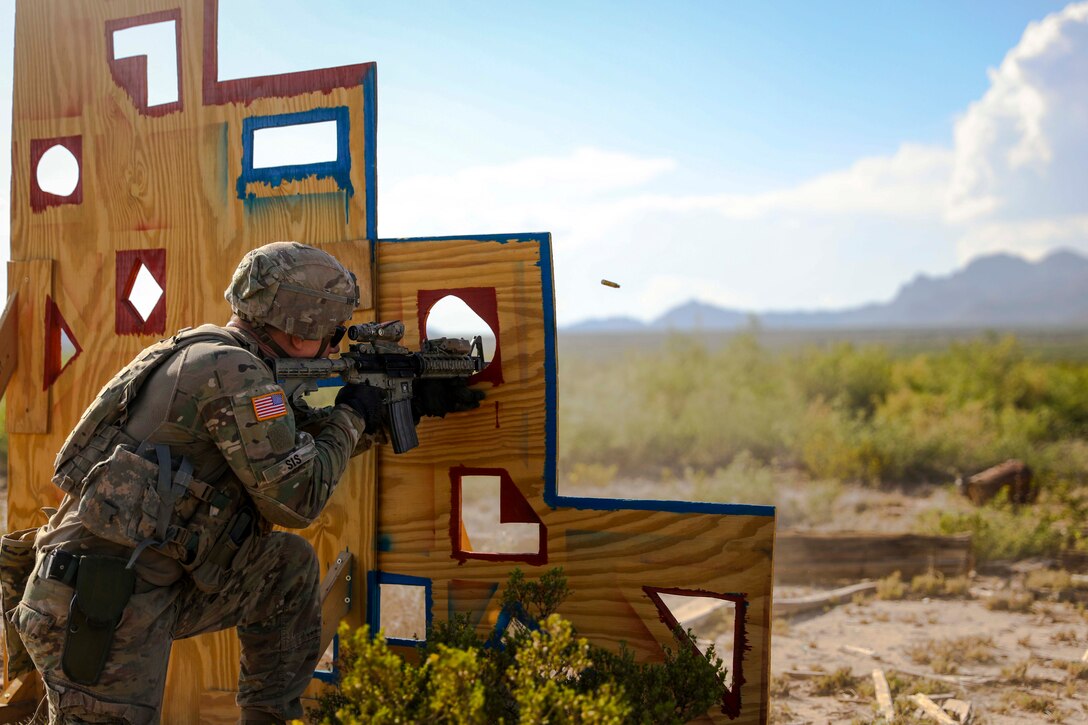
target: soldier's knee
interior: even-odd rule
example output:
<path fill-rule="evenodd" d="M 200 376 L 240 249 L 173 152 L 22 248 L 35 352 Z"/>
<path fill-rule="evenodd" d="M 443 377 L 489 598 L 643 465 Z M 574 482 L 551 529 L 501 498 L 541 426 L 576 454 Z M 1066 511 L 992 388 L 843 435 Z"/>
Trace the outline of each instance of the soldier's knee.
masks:
<path fill-rule="evenodd" d="M 282 563 L 284 576 L 289 579 L 291 588 L 302 593 L 317 586 L 319 575 L 319 569 L 316 555 L 313 548 L 308 541 L 297 535 L 284 532 L 276 532 L 284 538 L 282 545 Z"/>

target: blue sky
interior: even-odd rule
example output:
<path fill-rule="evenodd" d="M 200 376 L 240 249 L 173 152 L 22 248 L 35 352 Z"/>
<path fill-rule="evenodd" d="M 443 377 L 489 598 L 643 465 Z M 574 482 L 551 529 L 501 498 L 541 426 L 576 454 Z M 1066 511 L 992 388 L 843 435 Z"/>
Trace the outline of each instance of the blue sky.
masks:
<path fill-rule="evenodd" d="M 1035 258 L 1058 246 L 1088 250 L 1088 199 L 1067 191 L 1084 176 L 1075 161 L 1088 161 L 1084 133 L 1063 120 L 1087 111 L 1088 25 L 1085 7 L 1052 2 L 777 3 L 703 2 L 411 2 L 221 0 L 220 78 L 232 78 L 374 60 L 379 64 L 379 232 L 382 236 L 533 231 L 554 232 L 559 322 L 622 314 L 648 319 L 689 298 L 754 310 L 839 307 L 886 299 L 917 273 L 946 274 L 976 255 L 1004 250 Z M 0 100 L 10 103 L 12 12 L 10 0 L 0 10 Z M 9 149 L 10 106 L 0 106 L 0 149 Z M 602 276 L 622 283 L 619 291 L 599 285 Z"/>

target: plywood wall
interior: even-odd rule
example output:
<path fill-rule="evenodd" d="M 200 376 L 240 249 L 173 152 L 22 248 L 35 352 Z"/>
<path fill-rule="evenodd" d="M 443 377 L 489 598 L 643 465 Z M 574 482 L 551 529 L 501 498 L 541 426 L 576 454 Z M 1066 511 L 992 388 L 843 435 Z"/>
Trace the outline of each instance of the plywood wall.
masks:
<path fill-rule="evenodd" d="M 401 456 L 384 450 L 379 454 L 378 565 L 370 580 L 427 588 L 431 619 L 444 619 L 454 612 L 470 614 L 484 636 L 504 622 L 498 590 L 516 566 L 532 578 L 554 567 L 563 567 L 573 594 L 560 610 L 584 634 L 611 648 L 624 642 L 645 660 L 660 660 L 663 646 L 675 648 L 668 615 L 658 606 L 662 593 L 728 602 L 739 615 L 734 622 L 736 657 L 724 657 L 739 682 L 710 715 L 720 721 L 759 722 L 766 720 L 771 578 L 774 519 L 771 507 L 571 498 L 560 494 L 555 471 L 557 356 L 552 292 L 551 243 L 549 235 L 495 235 L 433 239 L 383 240 L 378 243 L 378 307 L 382 317 L 406 320 L 408 341 L 422 340 L 429 308 L 448 294 L 465 300 L 497 337 L 496 356 L 477 384 L 488 393 L 481 409 L 420 424 L 421 447 Z M 462 519 L 468 516 L 458 489 L 466 474 L 503 478 L 500 499 L 493 507 L 502 525 L 537 524 L 541 536 L 536 546 L 493 547 L 481 552 L 464 546 Z M 373 626 L 379 624 L 380 599 L 371 617 Z"/>
<path fill-rule="evenodd" d="M 238 80 L 217 80 L 217 0 L 17 0 L 10 289 L 18 292 L 19 362 L 6 396 L 10 443 L 9 530 L 42 523 L 40 508 L 60 498 L 49 482 L 55 451 L 100 386 L 144 346 L 183 327 L 228 319 L 222 292 L 245 251 L 280 238 L 324 245 L 359 276 L 364 298 L 355 320 L 402 319 L 409 347 L 419 342 L 430 307 L 447 295 L 462 298 L 498 336 L 497 356 L 475 382 L 489 394 L 480 410 L 420 424 L 421 447 L 399 457 L 386 450 L 356 459 L 320 519 L 305 532 L 326 565 L 345 547 L 356 555 L 356 604 L 347 618 L 354 624 L 380 618 L 382 584 L 425 588 L 426 618 L 441 619 L 460 611 L 475 617 L 482 632 L 503 625 L 495 591 L 516 565 L 534 577 L 556 565 L 564 567 L 574 593 L 562 611 L 587 636 L 612 647 L 625 640 L 642 658 L 657 659 L 671 640 L 669 615 L 659 604 L 669 593 L 730 601 L 736 611 L 737 655 L 727 664 L 740 675 L 713 720 L 766 721 L 773 515 L 768 507 L 570 498 L 561 494 L 556 477 L 557 374 L 550 237 L 538 234 L 378 241 L 376 218 L 376 84 L 374 64 Z M 227 632 L 177 643 L 170 664 L 164 722 L 231 722 L 238 663 L 237 638 Z M 252 167 L 253 130 L 278 124 L 335 121 L 342 133 L 337 161 L 270 169 Z M 148 106 L 146 59 L 115 58 L 114 33 L 140 24 L 174 22 L 180 98 L 166 105 Z M 473 545 L 462 520 L 462 490 L 469 480 L 494 481 L 498 524 L 538 536 L 514 552 Z M 34 180 L 37 158 L 57 144 L 80 158 L 79 187 L 64 197 L 44 192 Z M 163 301 L 145 321 L 123 299 L 138 264 L 146 266 L 165 290 Z"/>
<path fill-rule="evenodd" d="M 50 482 L 54 454 L 96 391 L 143 347 L 183 327 L 228 320 L 230 311 L 221 295 L 244 252 L 267 242 L 286 239 L 324 245 L 358 275 L 363 291 L 359 321 L 372 319 L 371 238 L 375 237 L 375 64 L 219 83 L 217 75 L 217 4 L 215 0 L 19 0 L 17 4 L 12 173 L 12 242 L 9 289 L 19 291 L 19 365 L 6 393 L 10 440 L 8 528 L 16 529 L 44 522 L 40 507 L 56 504 L 60 493 Z M 320 520 L 305 532 L 325 565 L 347 547 L 366 565 L 373 566 L 373 535 L 364 523 L 373 520 L 374 462 L 370 454 L 355 461 Z M 172 659 L 165 722 L 198 722 L 202 718 L 192 706 L 206 691 L 236 688 L 238 649 L 233 631 L 177 644 Z M 344 145 L 337 163 L 315 167 L 244 171 L 248 127 L 253 124 L 331 119 L 341 125 Z M 136 24 L 175 22 L 180 98 L 169 106 L 146 107 L 146 59 L 110 60 L 113 32 Z M 77 153 L 81 171 L 78 190 L 65 198 L 43 192 L 36 182 L 34 160 L 57 143 Z M 122 301 L 133 259 L 146 262 L 165 290 L 164 301 L 145 326 Z M 46 313 L 51 304 L 82 351 L 60 372 L 48 370 Z"/>

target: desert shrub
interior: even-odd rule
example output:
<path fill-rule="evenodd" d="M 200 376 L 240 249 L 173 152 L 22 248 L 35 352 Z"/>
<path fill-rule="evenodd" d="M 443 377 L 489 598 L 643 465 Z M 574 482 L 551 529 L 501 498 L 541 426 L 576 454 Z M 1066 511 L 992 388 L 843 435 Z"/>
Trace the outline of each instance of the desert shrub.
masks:
<path fill-rule="evenodd" d="M 1048 475 L 1086 476 L 1084 467 L 1065 463 L 1069 455 L 1039 455 L 1039 447 L 1059 443 L 1081 461 L 1088 461 L 1088 364 L 1033 360 L 1012 337 L 952 344 L 946 351 L 895 358 L 883 347 L 845 345 L 780 352 L 765 349 L 754 332 L 735 335 L 721 349 L 711 350 L 697 336 L 673 335 L 658 348 L 627 353 L 603 366 L 598 359 L 565 358 L 560 394 L 563 418 L 561 460 L 619 466 L 619 472 L 722 468 L 745 450 L 755 461 L 799 463 L 817 477 L 900 482 L 949 477 L 953 471 L 968 473 L 1012 456 L 1029 459 Z"/>
<path fill-rule="evenodd" d="M 693 476 L 695 497 L 701 500 L 721 502 L 740 502 L 758 504 L 774 504 L 776 500 L 776 476 L 774 470 L 756 460 L 754 456 L 747 451 L 742 451 L 726 467 L 716 469 L 711 475 L 701 475 L 696 472 Z"/>
<path fill-rule="evenodd" d="M 994 594 L 983 601 L 987 609 L 994 611 L 1005 611 L 1023 613 L 1031 612 L 1035 599 L 1033 593 L 1022 591 L 1005 591 Z"/>
<path fill-rule="evenodd" d="M 856 690 L 862 679 L 853 676 L 850 667 L 842 667 L 830 673 L 816 676 L 812 681 L 812 694 L 819 696 L 826 696 L 835 695 L 848 690 Z"/>
<path fill-rule="evenodd" d="M 878 599 L 887 600 L 900 600 L 905 598 L 908 589 L 906 584 L 902 580 L 901 574 L 898 570 L 877 582 L 876 595 Z"/>
<path fill-rule="evenodd" d="M 459 616 L 431 627 L 417 664 L 404 659 L 389 649 L 383 636 L 373 637 L 366 626 L 354 632 L 342 624 L 338 686 L 321 695 L 318 707 L 307 714 L 312 723 L 379 723 L 428 722 L 467 725 L 498 722 L 604 723 L 683 723 L 704 713 L 721 698 L 728 673 L 712 647 L 702 654 L 691 645 L 691 632 L 676 631 L 676 650 L 666 649 L 663 663 L 639 663 L 624 645 L 616 652 L 588 643 L 555 611 L 569 592 L 562 570 L 554 569 L 534 582 L 515 569 L 503 592 L 503 606 L 524 616 L 526 626 L 508 629 L 500 641 L 482 641 L 467 617 Z"/>
<path fill-rule="evenodd" d="M 992 638 L 974 635 L 961 637 L 931 640 L 909 647 L 905 653 L 916 663 L 929 666 L 935 674 L 955 674 L 962 664 L 987 664 L 994 661 L 994 643 Z"/>
<path fill-rule="evenodd" d="M 968 512 L 938 511 L 923 517 L 921 528 L 939 534 L 971 533 L 972 546 L 976 561 L 980 562 L 1041 556 L 1053 556 L 1060 551 L 1070 535 L 1069 522 L 1059 513 L 1031 508 L 1015 508 L 1000 499 L 993 504 Z"/>

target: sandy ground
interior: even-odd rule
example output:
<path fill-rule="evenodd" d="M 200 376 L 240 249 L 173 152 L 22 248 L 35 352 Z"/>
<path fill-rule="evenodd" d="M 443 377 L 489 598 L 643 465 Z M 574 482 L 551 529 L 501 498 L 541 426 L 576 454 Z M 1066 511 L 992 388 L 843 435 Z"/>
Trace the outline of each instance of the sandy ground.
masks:
<path fill-rule="evenodd" d="M 880 667 L 892 681 L 892 697 L 905 694 L 908 679 L 939 702 L 948 696 L 973 703 L 974 721 L 999 725 L 1035 722 L 1088 723 L 1088 662 L 1081 661 L 1088 651 L 1088 617 L 1083 604 L 1036 601 L 1027 612 L 993 611 L 984 605 L 989 593 L 1002 597 L 1007 581 L 992 577 L 977 579 L 971 591 L 979 597 L 942 600 L 882 601 L 874 598 L 775 623 L 772 640 L 772 723 L 871 722 L 879 720 L 871 683 L 873 670 Z M 845 667 L 859 680 L 817 696 L 821 671 L 830 673 Z M 948 658 L 925 660 L 948 649 Z"/>

